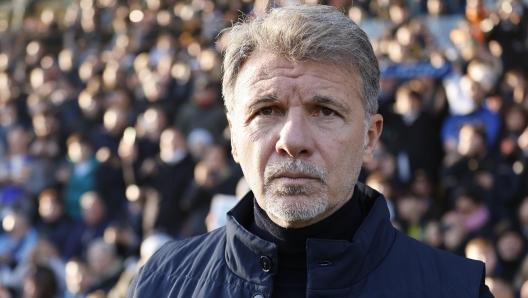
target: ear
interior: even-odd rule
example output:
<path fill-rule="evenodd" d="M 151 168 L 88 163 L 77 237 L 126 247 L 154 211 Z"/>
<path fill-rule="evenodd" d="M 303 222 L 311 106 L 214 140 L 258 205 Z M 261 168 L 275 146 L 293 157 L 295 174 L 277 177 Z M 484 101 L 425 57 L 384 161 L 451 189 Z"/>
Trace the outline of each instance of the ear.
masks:
<path fill-rule="evenodd" d="M 231 151 L 233 158 L 236 163 L 239 163 L 238 158 L 236 147 L 235 136 L 233 132 L 232 120 L 229 114 L 227 114 L 227 118 L 229 126 L 231 136 L 230 137 L 231 147 Z"/>
<path fill-rule="evenodd" d="M 363 165 L 368 164 L 373 159 L 373 155 L 383 127 L 383 118 L 380 114 L 376 114 L 371 116 L 369 123 L 369 128 L 367 134 L 368 141 L 364 150 L 363 157 Z"/>

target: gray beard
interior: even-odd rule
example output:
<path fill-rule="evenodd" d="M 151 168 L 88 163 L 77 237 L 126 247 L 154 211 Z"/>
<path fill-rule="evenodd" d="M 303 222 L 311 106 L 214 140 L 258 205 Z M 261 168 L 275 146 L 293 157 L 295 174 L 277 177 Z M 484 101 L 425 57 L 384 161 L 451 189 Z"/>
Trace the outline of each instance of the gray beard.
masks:
<path fill-rule="evenodd" d="M 267 167 L 264 174 L 265 178 L 265 183 L 264 187 L 265 195 L 265 211 L 286 222 L 311 220 L 324 212 L 328 209 L 328 198 L 327 175 L 326 169 L 310 164 L 303 160 L 297 159 L 291 159 L 282 163 L 272 164 Z M 285 172 L 291 172 L 300 173 L 314 178 L 314 182 L 309 185 L 285 185 L 274 179 Z"/>

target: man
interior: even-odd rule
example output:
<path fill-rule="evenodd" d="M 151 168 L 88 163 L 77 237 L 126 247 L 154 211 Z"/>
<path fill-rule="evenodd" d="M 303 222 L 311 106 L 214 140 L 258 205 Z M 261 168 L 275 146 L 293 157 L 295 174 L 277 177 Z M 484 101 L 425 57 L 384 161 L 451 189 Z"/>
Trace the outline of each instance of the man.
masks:
<path fill-rule="evenodd" d="M 156 206 L 156 211 L 155 228 L 161 230 L 174 237 L 179 237 L 181 234 L 181 228 L 187 216 L 186 212 L 180 206 L 184 194 L 194 177 L 193 173 L 195 165 L 191 155 L 187 151 L 185 137 L 181 132 L 173 128 L 167 128 L 161 134 L 159 143 L 160 153 L 153 159 L 147 159 L 143 164 L 143 168 L 140 173 L 142 184 L 154 188 L 158 191 L 160 198 L 159 202 Z M 153 166 L 146 166 L 149 164 Z"/>
<path fill-rule="evenodd" d="M 431 248 L 407 237 L 392 227 L 384 196 L 356 181 L 362 164 L 370 162 L 382 127 L 382 117 L 376 113 L 379 88 L 379 68 L 367 36 L 342 13 L 328 6 L 303 5 L 276 9 L 231 29 L 224 60 L 223 92 L 232 134 L 232 154 L 241 167 L 251 190 L 228 214 L 226 227 L 202 236 L 168 244 L 158 251 L 144 267 L 131 287 L 128 297 L 421 297 L 479 297 L 489 293 L 483 282 L 483 264 Z"/>
<path fill-rule="evenodd" d="M 124 268 L 123 263 L 117 252 L 115 245 L 107 243 L 102 237 L 94 240 L 89 244 L 87 254 L 87 265 L 94 278 L 94 282 L 91 286 L 88 292 L 94 292 L 100 290 L 107 294 L 117 283 Z"/>

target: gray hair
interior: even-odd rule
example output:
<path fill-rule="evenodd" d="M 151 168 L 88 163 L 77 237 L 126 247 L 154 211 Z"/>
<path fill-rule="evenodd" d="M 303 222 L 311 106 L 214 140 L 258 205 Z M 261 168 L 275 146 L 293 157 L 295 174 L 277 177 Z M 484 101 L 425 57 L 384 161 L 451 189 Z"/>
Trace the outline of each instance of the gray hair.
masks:
<path fill-rule="evenodd" d="M 336 8 L 322 5 L 305 5 L 275 8 L 264 14 L 259 15 L 255 18 L 243 20 L 233 26 L 230 30 L 224 55 L 223 70 L 223 97 L 228 114 L 232 111 L 234 102 L 234 91 L 238 75 L 244 64 L 254 51 L 267 51 L 281 55 L 293 62 L 308 60 L 330 62 L 360 76 L 362 88 L 360 95 L 362 100 L 365 113 L 365 121 L 367 128 L 370 116 L 376 113 L 378 108 L 379 83 L 380 73 L 378 63 L 367 35 L 351 20 Z"/>

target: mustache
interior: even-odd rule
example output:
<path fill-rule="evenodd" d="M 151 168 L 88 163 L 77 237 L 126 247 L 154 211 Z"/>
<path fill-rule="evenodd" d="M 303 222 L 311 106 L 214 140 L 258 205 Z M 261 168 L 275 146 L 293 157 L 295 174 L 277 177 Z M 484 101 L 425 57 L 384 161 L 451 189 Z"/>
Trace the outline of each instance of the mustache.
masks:
<path fill-rule="evenodd" d="M 311 164 L 306 161 L 299 159 L 288 159 L 288 160 L 276 163 L 270 164 L 265 168 L 264 176 L 265 184 L 269 184 L 273 179 L 289 174 L 295 173 L 296 174 L 301 174 L 310 178 L 319 180 L 323 185 L 327 186 L 328 182 L 328 172 L 322 167 Z"/>

